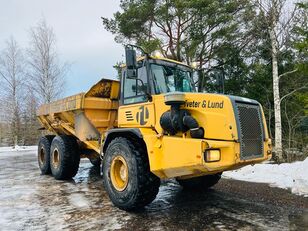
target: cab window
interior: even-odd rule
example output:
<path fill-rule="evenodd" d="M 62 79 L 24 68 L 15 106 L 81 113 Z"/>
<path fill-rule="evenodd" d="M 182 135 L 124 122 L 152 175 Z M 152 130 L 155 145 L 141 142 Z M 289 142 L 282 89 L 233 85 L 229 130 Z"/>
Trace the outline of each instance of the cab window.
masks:
<path fill-rule="evenodd" d="M 157 94 L 179 91 L 182 92 L 194 92 L 195 90 L 192 84 L 191 73 L 185 69 L 178 66 L 171 66 L 155 64 L 151 64 L 151 68 L 153 79 L 153 83 L 156 95 Z"/>
<path fill-rule="evenodd" d="M 126 73 L 124 76 L 124 83 L 123 91 L 124 102 L 122 103 L 127 104 L 138 103 L 147 101 L 147 89 L 148 85 L 146 68 L 147 67 L 143 66 L 137 69 L 138 74 L 136 75 L 139 76 L 135 79 L 130 79 L 129 77 L 128 79 Z"/>

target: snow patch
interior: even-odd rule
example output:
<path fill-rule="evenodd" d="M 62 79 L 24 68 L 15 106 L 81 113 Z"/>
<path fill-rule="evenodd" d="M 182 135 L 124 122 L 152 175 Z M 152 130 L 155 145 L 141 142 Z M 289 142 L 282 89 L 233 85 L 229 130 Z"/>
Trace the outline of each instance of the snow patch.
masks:
<path fill-rule="evenodd" d="M 299 195 L 303 195 L 304 197 L 308 197 L 308 157 L 304 161 L 300 161 L 292 163 L 274 164 L 265 163 L 261 164 L 256 164 L 252 166 L 247 166 L 237 170 L 225 172 L 223 173 L 223 177 L 228 178 L 245 181 L 263 183 L 267 183 L 271 186 L 276 187 L 287 189 L 291 189 L 292 193 Z"/>
<path fill-rule="evenodd" d="M 17 146 L 7 147 L 0 147 L 0 152 L 4 152 L 17 151 L 30 151 L 37 150 L 37 146 L 21 146 L 15 145 Z"/>
<path fill-rule="evenodd" d="M 36 154 L 38 146 L 14 146 L 12 147 L 0 147 L 0 157 L 5 156 L 11 156 L 22 155 L 33 154 L 34 151 Z"/>

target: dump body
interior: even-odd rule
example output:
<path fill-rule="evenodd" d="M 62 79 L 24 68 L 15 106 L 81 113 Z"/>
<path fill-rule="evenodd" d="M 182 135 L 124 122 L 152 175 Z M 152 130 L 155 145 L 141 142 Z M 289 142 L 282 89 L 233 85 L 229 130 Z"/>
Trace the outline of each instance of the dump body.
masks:
<path fill-rule="evenodd" d="M 100 152 L 100 135 L 104 133 L 106 130 L 117 126 L 117 112 L 119 104 L 118 102 L 119 90 L 119 81 L 114 80 L 102 79 L 97 83 L 87 92 L 78 94 L 47 104 L 42 105 L 37 111 L 38 118 L 44 128 L 58 135 L 72 135 L 78 138 L 81 143 L 82 148 L 94 150 L 98 153 Z"/>

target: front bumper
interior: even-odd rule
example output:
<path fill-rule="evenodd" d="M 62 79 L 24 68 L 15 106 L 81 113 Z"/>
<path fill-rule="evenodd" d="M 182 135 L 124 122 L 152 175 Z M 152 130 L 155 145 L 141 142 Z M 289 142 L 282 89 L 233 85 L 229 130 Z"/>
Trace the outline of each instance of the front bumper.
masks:
<path fill-rule="evenodd" d="M 223 141 L 217 140 L 197 139 L 164 136 L 162 139 L 156 140 L 155 145 L 151 149 L 153 150 L 148 150 L 151 170 L 154 174 L 161 178 L 171 178 L 175 177 L 184 179 L 185 178 L 190 178 L 203 175 L 214 174 L 216 173 L 239 168 L 243 166 L 258 163 L 267 160 L 271 158 L 271 140 L 269 139 L 264 141 L 263 155 L 258 155 L 261 157 L 249 159 L 241 159 L 240 150 L 240 143 L 233 141 Z M 213 162 L 207 162 L 204 156 L 205 151 L 210 149 L 220 150 L 220 160 Z"/>

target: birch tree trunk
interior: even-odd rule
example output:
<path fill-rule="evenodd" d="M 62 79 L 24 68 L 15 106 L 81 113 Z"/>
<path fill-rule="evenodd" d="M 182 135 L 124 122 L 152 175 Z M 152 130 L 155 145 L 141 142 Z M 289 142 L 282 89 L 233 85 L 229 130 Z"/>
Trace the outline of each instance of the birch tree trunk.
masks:
<path fill-rule="evenodd" d="M 273 88 L 274 104 L 275 126 L 275 152 L 280 161 L 283 157 L 282 154 L 282 134 L 281 115 L 281 111 L 279 83 L 278 66 L 278 43 L 276 39 L 276 37 L 275 26 L 272 26 L 269 31 L 271 44 L 272 67 Z"/>

